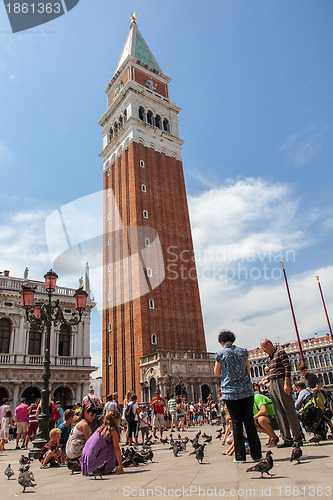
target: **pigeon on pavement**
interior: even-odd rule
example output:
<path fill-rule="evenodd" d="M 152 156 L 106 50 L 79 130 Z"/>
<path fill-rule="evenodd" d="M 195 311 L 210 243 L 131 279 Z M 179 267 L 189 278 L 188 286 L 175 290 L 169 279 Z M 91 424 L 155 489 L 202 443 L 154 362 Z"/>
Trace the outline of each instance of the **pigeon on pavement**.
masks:
<path fill-rule="evenodd" d="M 88 472 L 89 477 L 90 476 L 94 476 L 95 480 L 96 478 L 96 476 L 100 476 L 101 480 L 102 478 L 103 480 L 102 475 L 105 474 L 105 469 L 109 461 L 105 460 L 102 465 L 95 467 L 92 471 Z"/>
<path fill-rule="evenodd" d="M 31 462 L 31 460 L 27 457 L 23 455 L 22 454 L 20 460 L 19 458 L 19 462 L 21 465 L 30 464 Z"/>
<path fill-rule="evenodd" d="M 22 493 L 25 493 L 25 489 L 28 487 L 35 487 L 36 485 L 36 484 L 32 482 L 32 480 L 30 476 L 31 473 L 29 471 L 27 472 L 20 472 L 18 479 L 18 483 L 23 487 Z"/>
<path fill-rule="evenodd" d="M 11 464 L 8 464 L 8 465 L 5 470 L 4 473 L 7 477 L 8 481 L 14 474 L 14 472 L 12 468 L 11 469 Z"/>
<path fill-rule="evenodd" d="M 206 445 L 206 443 L 204 443 L 198 447 L 196 450 L 189 454 L 191 455 L 195 454 L 196 458 L 198 462 L 202 463 L 204 456 L 204 448 Z"/>
<path fill-rule="evenodd" d="M 270 474 L 268 470 L 271 470 L 273 466 L 273 461 L 272 454 L 271 450 L 267 450 L 266 457 L 259 462 L 254 465 L 254 466 L 247 469 L 246 472 L 255 471 L 257 471 L 261 473 L 261 478 L 263 478 L 263 474 L 265 473 L 269 475 L 270 476 L 274 476 L 274 474 Z"/>
<path fill-rule="evenodd" d="M 67 465 L 68 469 L 72 471 L 71 473 L 73 476 L 74 472 L 81 472 L 81 466 L 78 460 L 71 460 L 67 458 Z"/>
<path fill-rule="evenodd" d="M 300 463 L 300 459 L 302 455 L 302 450 L 300 447 L 298 442 L 295 442 L 294 444 L 294 448 L 293 446 L 291 455 L 290 459 L 290 463 L 291 462 L 295 460 L 296 461 L 296 465 Z"/>

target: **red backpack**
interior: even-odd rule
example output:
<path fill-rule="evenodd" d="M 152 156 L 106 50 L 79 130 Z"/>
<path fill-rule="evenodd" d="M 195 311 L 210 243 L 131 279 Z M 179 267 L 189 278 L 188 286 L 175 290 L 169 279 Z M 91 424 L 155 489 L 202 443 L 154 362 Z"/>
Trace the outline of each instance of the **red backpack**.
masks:
<path fill-rule="evenodd" d="M 61 414 L 60 413 L 56 407 L 52 405 L 52 410 L 51 417 L 52 421 L 56 422 L 61 418 Z"/>

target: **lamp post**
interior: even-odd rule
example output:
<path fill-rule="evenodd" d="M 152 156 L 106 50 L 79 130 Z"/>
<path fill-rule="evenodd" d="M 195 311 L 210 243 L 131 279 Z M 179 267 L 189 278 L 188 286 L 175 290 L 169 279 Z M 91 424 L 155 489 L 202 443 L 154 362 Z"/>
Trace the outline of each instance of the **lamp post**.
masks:
<path fill-rule="evenodd" d="M 59 322 L 69 325 L 74 325 L 81 322 L 82 315 L 85 308 L 88 294 L 81 287 L 74 292 L 75 304 L 78 314 L 74 313 L 69 321 L 64 318 L 58 299 L 52 304 L 51 298 L 56 288 L 57 274 L 52 269 L 44 275 L 45 281 L 45 287 L 48 297 L 47 303 L 39 302 L 33 303 L 34 295 L 34 289 L 24 284 L 20 292 L 21 296 L 22 306 L 25 310 L 26 314 L 26 320 L 30 323 L 37 325 L 41 332 L 45 329 L 44 367 L 42 376 L 43 380 L 43 388 L 41 394 L 41 409 L 38 418 L 38 427 L 37 436 L 33 443 L 35 447 L 29 452 L 29 456 L 38 457 L 42 448 L 49 441 L 49 433 L 50 415 L 49 411 L 50 397 L 49 381 L 51 376 L 50 365 L 50 340 L 52 324 L 56 325 Z"/>

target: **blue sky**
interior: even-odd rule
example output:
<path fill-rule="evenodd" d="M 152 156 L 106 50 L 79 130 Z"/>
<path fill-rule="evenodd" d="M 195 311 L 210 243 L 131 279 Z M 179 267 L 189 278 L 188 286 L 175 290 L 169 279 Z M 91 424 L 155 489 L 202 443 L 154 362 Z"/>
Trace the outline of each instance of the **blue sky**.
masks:
<path fill-rule="evenodd" d="M 173 79 L 170 85 L 171 98 L 181 107 L 179 130 L 184 141 L 183 159 L 198 270 L 208 349 L 217 350 L 216 335 L 221 327 L 235 330 L 239 344 L 254 348 L 263 336 L 282 341 L 294 340 L 294 330 L 279 262 L 284 257 L 301 337 L 328 331 L 315 277 L 319 273 L 328 308 L 333 320 L 332 254 L 333 202 L 332 198 L 333 120 L 333 0 L 220 0 L 203 2 L 183 0 L 165 2 L 141 1 L 80 0 L 79 4 L 66 15 L 40 27 L 16 34 L 11 33 L 4 6 L 0 6 L 0 162 L 1 181 L 0 206 L 0 270 L 10 269 L 12 275 L 22 276 L 25 267 L 29 266 L 31 279 L 39 279 L 51 265 L 45 233 L 45 218 L 59 207 L 102 189 L 101 139 L 98 121 L 106 109 L 106 98 L 103 91 L 112 76 L 128 32 L 131 12 L 138 12 L 137 24 L 164 73 Z M 100 364 L 100 314 L 95 310 L 92 328 L 92 351 L 94 363 Z M 76 287 L 73 276 L 60 276 L 60 284 Z"/>

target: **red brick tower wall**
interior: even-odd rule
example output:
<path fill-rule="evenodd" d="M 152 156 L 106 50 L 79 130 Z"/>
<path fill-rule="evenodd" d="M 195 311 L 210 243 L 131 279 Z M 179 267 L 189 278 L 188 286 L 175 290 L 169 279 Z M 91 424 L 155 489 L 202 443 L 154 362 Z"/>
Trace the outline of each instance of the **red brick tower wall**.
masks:
<path fill-rule="evenodd" d="M 107 195 L 105 199 L 104 220 L 104 300 L 107 307 L 109 292 L 122 303 L 111 308 L 104 307 L 103 324 L 103 395 L 117 391 L 121 399 L 128 389 L 133 389 L 141 398 L 140 379 L 140 357 L 151 354 L 157 350 L 204 352 L 206 348 L 199 293 L 196 275 L 191 232 L 182 164 L 181 161 L 133 141 L 110 168 L 110 175 L 104 174 L 104 189 L 113 191 L 125 231 L 117 231 L 116 220 L 108 221 L 109 208 Z M 124 260 L 132 253 L 128 245 L 120 241 L 128 235 L 127 227 L 143 226 L 156 229 L 162 248 L 165 270 L 165 279 L 158 287 L 133 300 L 126 301 L 131 289 L 136 287 L 137 273 L 140 263 L 139 256 L 135 254 L 131 262 Z M 152 345 L 151 334 L 157 334 L 157 345 Z M 111 261 L 113 271 L 108 279 L 107 267 Z M 149 299 L 154 299 L 155 309 L 150 309 L 148 305 Z M 143 210 L 148 210 L 149 219 L 143 218 Z M 141 192 L 141 184 L 146 184 L 147 192 Z M 119 283 L 119 276 L 125 276 L 123 283 Z M 145 168 L 140 167 L 140 160 L 144 162 Z M 108 237 L 111 237 L 111 246 L 107 244 Z M 108 332 L 110 322 L 113 330 Z M 112 364 L 108 365 L 111 354 Z M 154 273 L 154 262 L 151 267 Z"/>

